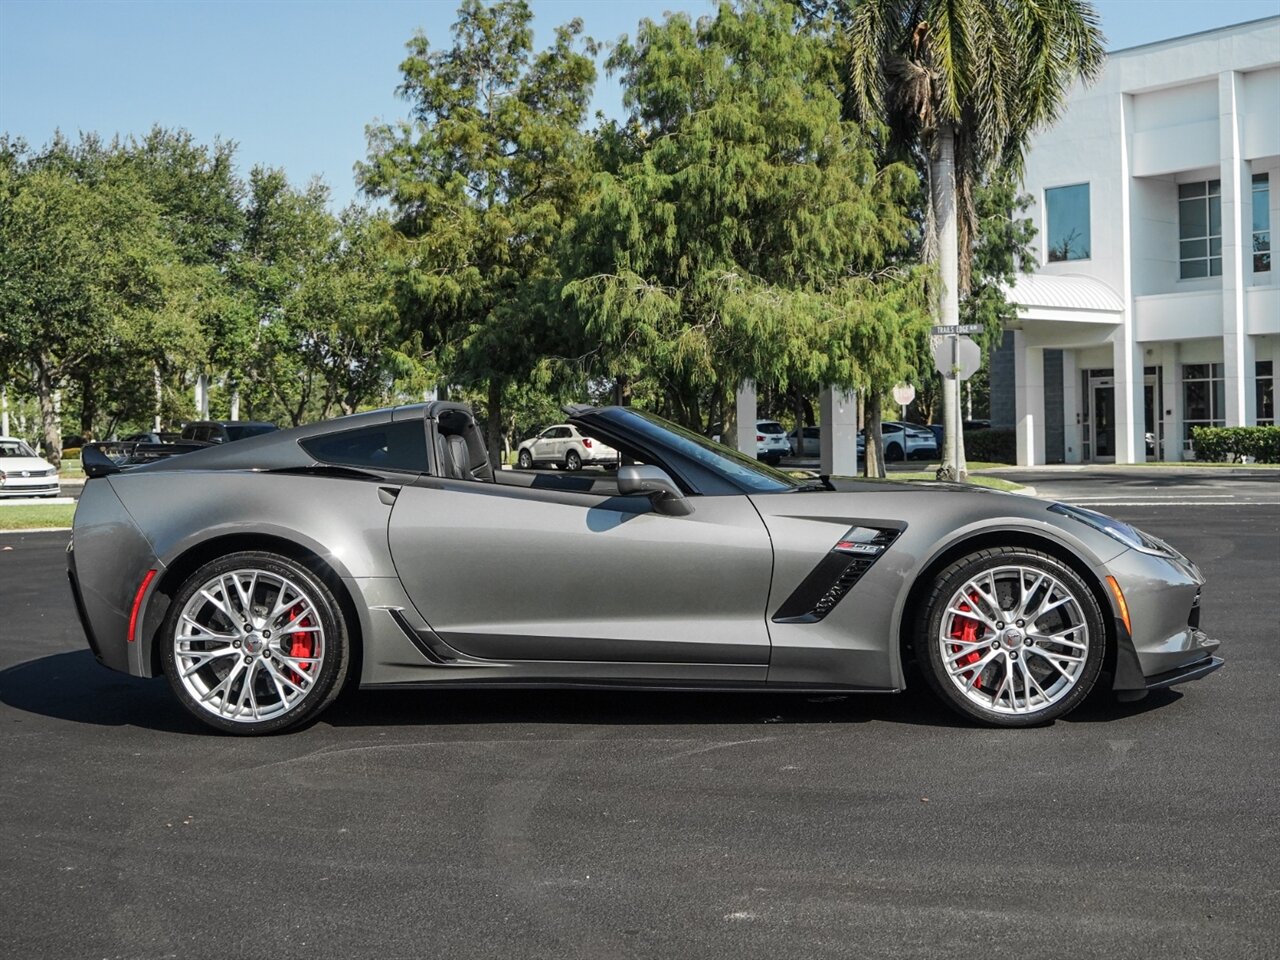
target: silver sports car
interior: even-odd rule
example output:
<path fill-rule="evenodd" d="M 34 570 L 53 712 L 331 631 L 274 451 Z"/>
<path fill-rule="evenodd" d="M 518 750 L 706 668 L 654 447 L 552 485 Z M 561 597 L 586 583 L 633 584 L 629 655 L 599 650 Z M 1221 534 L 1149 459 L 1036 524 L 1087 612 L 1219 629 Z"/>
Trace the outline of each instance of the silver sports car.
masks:
<path fill-rule="evenodd" d="M 950 484 L 792 477 L 645 412 L 628 407 L 568 407 L 569 423 L 623 455 L 618 473 L 568 475 L 494 469 L 470 409 L 438 401 L 357 415 L 129 467 L 94 449 L 84 453 L 88 480 L 76 514 L 68 565 L 72 591 L 91 649 L 104 665 L 142 677 L 163 674 L 190 713 L 222 731 L 259 735 L 315 719 L 350 680 L 368 688 L 416 685 L 891 692 L 904 689 L 911 664 L 942 701 L 972 720 L 999 726 L 1039 725 L 1070 712 L 1102 681 L 1124 697 L 1203 676 L 1222 664 L 1200 626 L 1201 573 L 1172 547 L 1121 522 L 1067 505 Z"/>

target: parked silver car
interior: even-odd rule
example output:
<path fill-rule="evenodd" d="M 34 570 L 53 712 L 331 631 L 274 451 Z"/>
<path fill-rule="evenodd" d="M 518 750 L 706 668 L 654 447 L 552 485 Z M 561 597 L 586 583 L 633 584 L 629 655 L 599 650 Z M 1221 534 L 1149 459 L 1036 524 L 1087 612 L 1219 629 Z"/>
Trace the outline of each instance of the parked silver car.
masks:
<path fill-rule="evenodd" d="M 1044 723 L 1075 709 L 1103 675 L 1126 696 L 1204 676 L 1222 664 L 1200 626 L 1200 571 L 1174 548 L 1126 524 L 1072 506 L 960 485 L 827 478 L 803 482 L 634 407 L 569 407 L 569 421 L 583 434 L 619 450 L 628 462 L 616 473 L 581 476 L 492 469 L 480 429 L 466 406 L 439 402 L 359 415 L 206 448 L 144 465 L 122 468 L 91 444 L 83 453 L 87 480 L 67 554 L 72 594 L 92 651 L 107 666 L 143 677 L 163 674 L 183 707 L 220 731 L 255 734 L 291 728 L 319 716 L 348 680 L 364 687 L 573 686 L 890 693 L 905 688 L 911 663 L 941 700 L 971 720 L 1008 728 Z"/>

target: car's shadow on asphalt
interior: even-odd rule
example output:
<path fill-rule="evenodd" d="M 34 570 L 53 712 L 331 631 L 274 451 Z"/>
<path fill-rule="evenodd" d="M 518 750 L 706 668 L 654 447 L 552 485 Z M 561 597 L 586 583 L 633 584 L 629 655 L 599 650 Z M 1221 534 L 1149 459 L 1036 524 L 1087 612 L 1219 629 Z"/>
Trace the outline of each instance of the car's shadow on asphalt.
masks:
<path fill-rule="evenodd" d="M 962 729 L 973 727 L 938 703 L 917 680 L 902 694 L 831 695 L 763 692 L 733 693 L 524 689 L 442 690 L 349 690 L 320 718 L 320 724 L 338 728 L 436 726 L 475 724 L 711 725 L 830 724 L 886 723 Z M 87 650 L 55 654 L 0 670 L 0 703 L 26 713 L 95 726 L 133 726 L 168 733 L 207 735 L 211 731 L 183 709 L 163 679 L 139 679 L 103 668 Z M 1114 722 L 1165 706 L 1181 698 L 1176 691 L 1160 690 L 1135 703 L 1118 703 L 1104 693 L 1093 694 L 1065 722 Z"/>

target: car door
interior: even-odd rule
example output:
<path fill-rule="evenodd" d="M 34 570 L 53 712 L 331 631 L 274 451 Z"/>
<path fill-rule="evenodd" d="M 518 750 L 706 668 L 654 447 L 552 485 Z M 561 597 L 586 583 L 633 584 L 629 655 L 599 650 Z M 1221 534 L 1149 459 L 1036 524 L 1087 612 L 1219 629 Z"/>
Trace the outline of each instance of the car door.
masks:
<path fill-rule="evenodd" d="M 532 452 L 533 458 L 537 461 L 550 461 L 555 459 L 554 436 L 557 428 L 551 427 L 541 432 L 535 441 Z"/>
<path fill-rule="evenodd" d="M 672 516 L 657 512 L 648 497 L 601 496 L 566 490 L 426 478 L 398 494 L 390 521 L 389 540 L 396 569 L 418 613 L 441 638 L 461 654 L 492 660 L 688 664 L 768 665 L 769 655 L 766 608 L 772 571 L 772 548 L 765 525 L 746 496 L 695 497 L 690 515 Z"/>

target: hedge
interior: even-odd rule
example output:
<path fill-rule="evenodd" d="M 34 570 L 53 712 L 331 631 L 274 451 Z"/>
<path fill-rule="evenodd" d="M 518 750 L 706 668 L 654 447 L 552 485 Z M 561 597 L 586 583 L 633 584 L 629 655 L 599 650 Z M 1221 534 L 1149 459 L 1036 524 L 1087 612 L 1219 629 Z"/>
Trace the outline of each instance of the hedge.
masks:
<path fill-rule="evenodd" d="M 1192 442 L 1196 460 L 1204 462 L 1242 462 L 1247 457 L 1259 463 L 1280 463 L 1280 426 L 1257 426 L 1253 427 L 1192 427 Z"/>
<path fill-rule="evenodd" d="M 990 429 L 966 430 L 963 434 L 966 459 L 983 462 L 1016 464 L 1016 432 L 1010 428 Z"/>

